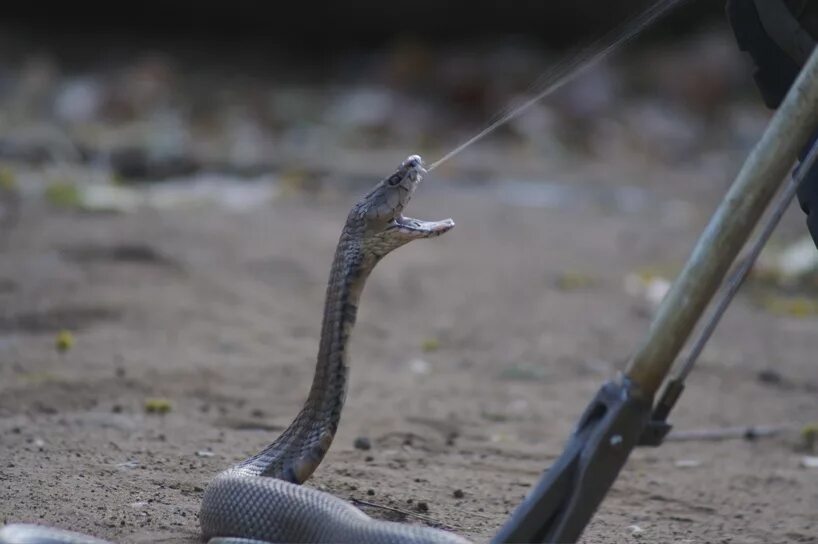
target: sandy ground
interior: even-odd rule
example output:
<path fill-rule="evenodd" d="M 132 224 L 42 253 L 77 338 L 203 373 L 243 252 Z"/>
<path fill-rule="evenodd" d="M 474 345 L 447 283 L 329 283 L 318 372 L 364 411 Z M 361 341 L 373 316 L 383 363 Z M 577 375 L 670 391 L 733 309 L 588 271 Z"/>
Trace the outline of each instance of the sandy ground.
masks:
<path fill-rule="evenodd" d="M 311 381 L 326 276 L 341 223 L 363 184 L 328 195 L 297 194 L 244 214 L 209 208 L 105 215 L 56 210 L 28 201 L 13 232 L 5 232 L 0 286 L 0 521 L 45 523 L 126 542 L 198 542 L 198 510 L 203 489 L 216 473 L 271 441 L 297 412 Z M 442 238 L 416 243 L 389 256 L 374 273 L 365 291 L 352 344 L 352 376 L 346 411 L 332 450 L 309 484 L 344 498 L 358 498 L 415 512 L 420 501 L 429 507 L 423 515 L 479 542 L 488 539 L 558 453 L 580 412 L 603 381 L 614 376 L 646 332 L 651 311 L 646 302 L 625 292 L 623 278 L 644 266 L 676 266 L 684 260 L 730 174 L 697 184 L 666 172 L 655 174 L 648 205 L 630 213 L 599 200 L 548 209 L 505 201 L 510 185 L 425 182 L 408 213 L 423 218 L 454 217 L 458 227 Z M 583 537 L 583 542 L 818 542 L 818 470 L 801 468 L 794 435 L 752 440 L 678 442 L 636 451 Z M 734 304 L 694 373 L 673 420 L 679 430 L 745 425 L 802 425 L 817 419 L 818 387 L 816 319 L 771 315 L 743 296 Z M 67 353 L 57 353 L 53 343 L 61 328 L 71 329 L 77 342 Z M 146 398 L 168 399 L 173 408 L 165 415 L 145 413 Z M 586 178 L 595 195 L 604 188 L 593 179 L 616 178 L 610 166 Z M 591 278 L 572 287 L 558 280 L 563 274 Z M 356 437 L 368 437 L 373 445 L 367 452 L 353 447 Z M 801 218 L 792 212 L 788 232 L 801 233 Z M 763 370 L 775 370 L 781 380 L 759 380 Z"/>

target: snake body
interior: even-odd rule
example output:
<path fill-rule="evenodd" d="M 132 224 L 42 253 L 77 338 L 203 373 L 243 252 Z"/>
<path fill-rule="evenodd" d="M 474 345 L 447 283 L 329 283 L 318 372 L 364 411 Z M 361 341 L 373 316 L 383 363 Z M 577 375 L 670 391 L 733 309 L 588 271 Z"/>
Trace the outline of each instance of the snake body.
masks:
<path fill-rule="evenodd" d="M 346 395 L 348 374 L 347 343 L 356 319 L 358 303 L 366 280 L 377 263 L 389 252 L 415 239 L 435 237 L 455 226 L 451 219 L 430 222 L 404 217 L 402 212 L 425 173 L 420 156 L 412 155 L 403 162 L 393 174 L 380 182 L 351 209 L 341 234 L 329 276 L 316 368 L 311 389 L 303 407 L 291 424 L 275 441 L 260 452 L 217 475 L 205 490 L 200 513 L 202 537 L 212 544 L 257 544 L 277 542 L 338 542 L 412 544 L 463 544 L 468 541 L 452 533 L 436 529 L 375 520 L 350 504 L 329 494 L 300 485 L 309 478 L 325 456 L 336 433 Z M 0 544 L 101 544 L 105 541 L 72 532 L 31 524 L 12 524 L 0 529 Z"/>

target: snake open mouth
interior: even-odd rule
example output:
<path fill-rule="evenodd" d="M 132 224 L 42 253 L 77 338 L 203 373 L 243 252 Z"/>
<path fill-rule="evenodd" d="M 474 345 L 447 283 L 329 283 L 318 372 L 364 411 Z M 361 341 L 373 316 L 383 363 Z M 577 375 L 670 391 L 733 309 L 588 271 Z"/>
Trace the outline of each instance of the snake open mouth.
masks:
<path fill-rule="evenodd" d="M 424 221 L 402 215 L 399 210 L 390 223 L 386 230 L 396 230 L 402 234 L 414 238 L 425 238 L 439 236 L 454 227 L 454 223 L 451 218 L 438 221 Z M 412 184 L 406 197 L 405 204 L 418 184 L 422 182 L 424 176 L 427 172 L 424 166 L 422 158 L 418 155 L 410 155 L 402 164 L 394 176 L 408 178 Z"/>
<path fill-rule="evenodd" d="M 408 236 L 418 238 L 427 238 L 441 235 L 453 228 L 455 224 L 451 218 L 438 221 L 424 221 L 399 215 L 390 222 L 389 230 L 396 230 L 401 233 Z"/>

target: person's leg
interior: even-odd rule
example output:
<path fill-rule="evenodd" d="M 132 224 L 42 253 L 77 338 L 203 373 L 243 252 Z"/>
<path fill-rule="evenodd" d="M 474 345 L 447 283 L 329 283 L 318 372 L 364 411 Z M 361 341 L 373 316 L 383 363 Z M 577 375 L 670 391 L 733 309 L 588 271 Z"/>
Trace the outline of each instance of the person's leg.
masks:
<path fill-rule="evenodd" d="M 772 109 L 777 108 L 797 76 L 803 63 L 818 41 L 818 0 L 727 0 L 727 15 L 740 50 L 749 54 L 755 65 L 754 78 L 766 105 Z M 807 215 L 807 226 L 813 239 L 818 247 L 818 167 L 814 167 L 806 176 L 798 191 L 798 197 L 801 208 Z M 818 141 L 818 132 L 812 139 L 812 144 L 802 151 L 800 159 L 804 158 L 810 147 Z"/>

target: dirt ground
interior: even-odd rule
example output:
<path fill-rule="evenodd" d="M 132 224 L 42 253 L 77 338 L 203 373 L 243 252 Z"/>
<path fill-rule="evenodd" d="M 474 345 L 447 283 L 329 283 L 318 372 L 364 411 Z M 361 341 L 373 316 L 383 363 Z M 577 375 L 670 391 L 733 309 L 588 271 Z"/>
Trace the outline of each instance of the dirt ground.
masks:
<path fill-rule="evenodd" d="M 25 201 L 14 229 L 4 233 L 0 280 L 0 522 L 41 522 L 126 542 L 198 542 L 198 510 L 203 489 L 215 474 L 271 441 L 295 415 L 310 385 L 327 270 L 346 210 L 367 185 L 349 182 L 332 191 L 290 193 L 251 211 L 233 212 L 215 207 L 117 214 L 56 210 L 38 201 Z M 487 541 L 558 453 L 580 413 L 601 383 L 621 369 L 648 329 L 650 304 L 623 288 L 624 277 L 643 266 L 679 267 L 723 191 L 735 164 L 708 180 L 698 172 L 655 172 L 644 178 L 645 204 L 635 210 L 615 205 L 611 190 L 634 173 L 621 166 L 604 164 L 549 172 L 550 180 L 585 189 L 556 207 L 521 182 L 447 180 L 443 170 L 423 183 L 408 213 L 425 219 L 453 217 L 458 226 L 442 238 L 415 243 L 386 258 L 368 282 L 353 339 L 351 386 L 338 438 L 310 484 L 333 494 L 417 512 L 421 501 L 429 507 L 423 515 L 477 541 Z M 733 305 L 695 371 L 673 419 L 678 430 L 754 425 L 788 425 L 794 431 L 756 440 L 668 442 L 660 448 L 636 451 L 583 537 L 583 542 L 818 542 L 818 470 L 801 468 L 796 432 L 818 414 L 815 317 L 774 316 L 743 294 Z M 76 343 L 65 354 L 55 350 L 55 338 L 62 328 L 72 331 Z M 802 235 L 802 218 L 792 210 L 782 236 Z M 158 397 L 171 403 L 168 414 L 147 413 L 145 406 Z M 372 440 L 369 451 L 353 447 L 358 436 Z"/>
<path fill-rule="evenodd" d="M 253 49 L 208 42 L 146 49 L 124 36 L 119 46 L 74 28 L 51 43 L 46 33 L 16 39 L 7 24 L 0 49 L 0 523 L 33 522 L 67 528 L 124 543 L 199 542 L 198 511 L 203 490 L 217 473 L 272 441 L 297 412 L 308 391 L 314 365 L 326 278 L 340 228 L 351 203 L 411 152 L 436 159 L 531 91 L 563 57 L 524 43 L 436 46 L 400 41 L 382 49 L 300 58 L 294 48 L 245 59 Z M 603 382 L 616 376 L 645 335 L 654 309 L 639 280 L 651 274 L 672 279 L 766 121 L 746 63 L 726 28 L 642 48 L 586 74 L 432 173 L 406 212 L 424 220 L 452 217 L 458 226 L 445 236 L 403 247 L 376 268 L 364 292 L 351 347 L 351 385 L 338 437 L 309 484 L 342 498 L 368 501 L 371 516 L 442 526 L 480 542 L 489 539 L 560 452 L 581 412 Z M 784 431 L 758 439 L 669 441 L 659 449 L 637 449 L 582 538 L 585 543 L 818 542 L 818 468 L 806 468 L 802 430 L 818 424 L 818 270 L 805 285 L 784 288 L 755 280 L 737 298 L 696 367 L 672 420 L 678 431 L 771 425 Z M 804 237 L 803 215 L 793 208 L 774 239 L 780 245 Z M 105 199 L 118 201 L 119 212 L 101 211 Z M 147 207 L 133 202 L 155 190 Z M 369 439 L 369 450 L 354 447 L 359 438 Z M 400 516 L 371 504 L 404 510 Z"/>

